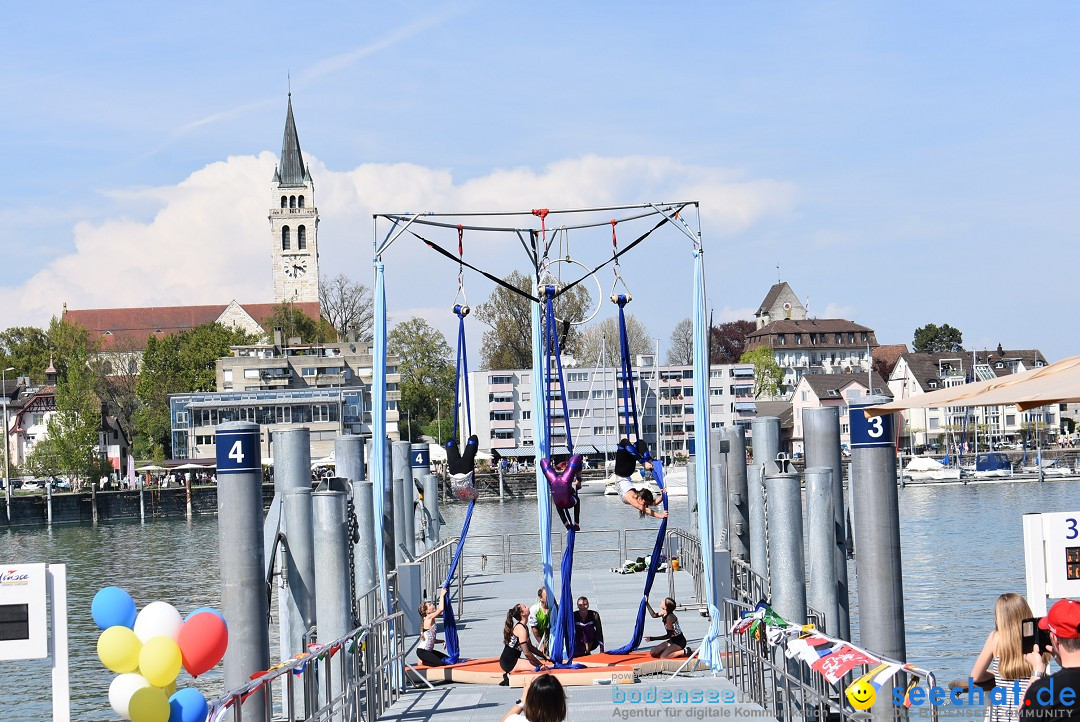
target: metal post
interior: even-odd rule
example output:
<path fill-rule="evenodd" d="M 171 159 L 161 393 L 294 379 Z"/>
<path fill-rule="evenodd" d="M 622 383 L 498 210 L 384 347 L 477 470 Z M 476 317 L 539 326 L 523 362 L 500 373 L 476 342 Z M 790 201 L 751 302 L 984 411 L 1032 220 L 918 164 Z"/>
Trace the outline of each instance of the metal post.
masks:
<path fill-rule="evenodd" d="M 835 524 L 832 470 L 826 467 L 807 467 L 805 471 L 808 539 L 809 592 L 808 597 L 809 605 L 825 615 L 825 632 L 835 636 L 839 627 L 839 610 L 835 552 Z"/>
<path fill-rule="evenodd" d="M 905 628 L 898 500 L 892 415 L 867 418 L 863 412 L 864 407 L 888 402 L 886 397 L 869 397 L 864 402 L 850 405 L 849 417 L 852 453 L 851 484 L 855 491 L 853 495 L 854 538 L 857 551 L 856 564 L 857 587 L 860 611 L 860 644 L 895 660 L 906 661 Z"/>
<path fill-rule="evenodd" d="M 727 457 L 728 527 L 728 544 L 733 558 L 750 560 L 750 529 L 747 466 L 746 462 L 745 429 L 740 424 L 725 428 L 725 436 L 729 443 L 729 452 Z"/>
<path fill-rule="evenodd" d="M 840 444 L 840 425 L 839 408 L 835 407 L 804 408 L 802 419 L 806 467 L 826 467 L 832 470 L 835 548 L 834 557 L 834 567 L 836 574 L 838 613 L 836 627 L 829 630 L 830 634 L 846 640 L 850 638 L 850 599 L 847 559 L 847 530 L 843 476 L 843 462 Z"/>
<path fill-rule="evenodd" d="M 138 483 L 139 496 L 140 516 L 140 521 L 145 522 L 145 500 L 144 496 L 145 482 L 145 471 L 144 475 L 139 478 Z"/>
<path fill-rule="evenodd" d="M 374 551 L 376 543 L 375 534 L 379 532 L 374 523 L 373 496 L 374 489 L 371 481 L 357 481 L 352 484 L 354 508 L 358 518 L 359 541 L 356 545 L 356 553 L 354 557 L 356 592 L 358 596 L 362 598 L 359 607 L 359 622 L 366 625 L 371 623 L 376 617 L 374 612 L 376 600 L 374 595 L 369 594 L 377 585 L 376 563 Z"/>
<path fill-rule="evenodd" d="M 395 527 L 395 509 L 392 452 L 391 444 L 387 443 L 386 448 L 387 453 L 382 461 L 384 465 L 384 482 L 383 486 L 384 510 L 382 521 L 374 520 L 376 524 L 381 524 L 384 541 L 384 555 L 385 569 L 387 573 L 396 569 L 397 559 Z M 372 463 L 379 463 L 378 459 L 373 459 Z M 384 610 L 388 615 L 391 610 Z"/>
<path fill-rule="evenodd" d="M 776 459 L 780 449 L 780 438 L 781 430 L 779 417 L 758 417 L 752 420 L 752 443 L 754 464 L 758 466 L 765 464 L 765 476 L 780 472 L 780 468 L 776 464 Z"/>
<path fill-rule="evenodd" d="M 713 540 L 714 550 L 727 549 L 727 495 L 726 462 L 729 445 L 720 430 L 714 431 L 709 430 L 708 441 L 710 448 L 710 465 L 709 475 L 711 511 L 711 531 Z"/>
<path fill-rule="evenodd" d="M 6 385 L 6 373 L 9 371 L 15 371 L 14 367 L 0 369 L 0 386 L 2 386 L 3 402 L 3 426 L 4 448 L 4 467 L 3 474 L 5 494 L 6 512 L 7 521 L 10 525 L 11 517 L 11 496 L 9 470 L 10 463 L 9 458 L 10 451 L 9 448 L 10 443 L 9 430 L 8 409 L 9 397 Z"/>
<path fill-rule="evenodd" d="M 326 643 L 344 636 L 352 629 L 352 606 L 350 598 L 349 581 L 350 577 L 346 517 L 346 492 L 321 489 L 312 493 L 312 506 L 314 547 L 318 549 L 319 561 L 315 568 L 316 604 L 316 616 L 318 620 L 318 638 L 321 643 Z M 340 696 L 345 688 L 345 681 L 340 674 L 332 675 L 325 688 L 323 705 Z M 344 720 L 343 711 L 331 717 L 336 720 Z"/>
<path fill-rule="evenodd" d="M 751 569 L 768 581 L 769 575 L 767 552 L 766 530 L 765 487 L 761 464 L 755 459 L 754 463 L 747 469 L 748 489 L 749 539 L 749 547 Z"/>
<path fill-rule="evenodd" d="M 500 500 L 505 500 L 505 480 L 504 471 L 502 463 L 496 464 L 499 482 L 499 496 Z"/>
<path fill-rule="evenodd" d="M 801 487 L 799 475 L 791 473 L 776 473 L 765 476 L 768 496 L 768 538 L 770 554 L 770 573 L 772 608 L 783 618 L 792 624 L 801 625 L 806 623 L 806 598 Z"/>
<path fill-rule="evenodd" d="M 409 550 L 408 527 L 408 515 L 412 512 L 413 506 L 412 480 L 410 460 L 411 443 L 399 441 L 393 443 L 392 452 L 392 471 L 394 490 L 394 498 L 393 519 L 395 542 L 395 551 L 398 563 L 409 561 L 401 549 L 401 545 Z"/>
<path fill-rule="evenodd" d="M 52 489 L 52 480 L 48 479 L 46 483 L 47 511 L 47 524 L 51 525 L 53 520 L 52 497 L 53 496 Z"/>
<path fill-rule="evenodd" d="M 228 519 L 228 523 L 218 525 L 221 596 L 222 609 L 230 632 L 230 642 L 225 656 L 224 683 L 226 689 L 235 689 L 249 683 L 253 673 L 269 668 L 268 602 L 266 588 L 263 536 L 260 429 L 256 423 L 231 422 L 217 427 L 216 452 L 219 483 L 217 498 L 219 519 Z M 261 690 L 252 694 L 243 705 L 244 713 L 254 720 L 266 717 L 266 694 Z"/>
<path fill-rule="evenodd" d="M 438 492 L 439 486 L 439 478 L 432 474 L 426 474 L 423 479 L 424 489 L 424 510 L 428 531 L 428 550 L 438 545 L 441 533 Z"/>
<path fill-rule="evenodd" d="M 312 489 L 308 488 L 289 488 L 283 494 L 283 507 L 288 546 L 284 561 L 285 587 L 279 597 L 279 613 L 281 617 L 281 647 L 283 660 L 289 659 L 294 654 L 305 651 L 304 636 L 313 627 L 317 625 L 316 602 L 315 555 L 313 528 Z M 302 685 L 295 689 L 290 700 L 288 692 L 283 692 L 287 700 L 285 711 L 293 710 L 298 718 L 305 709 L 305 691 Z M 284 613 L 286 609 L 291 610 L 287 621 Z"/>

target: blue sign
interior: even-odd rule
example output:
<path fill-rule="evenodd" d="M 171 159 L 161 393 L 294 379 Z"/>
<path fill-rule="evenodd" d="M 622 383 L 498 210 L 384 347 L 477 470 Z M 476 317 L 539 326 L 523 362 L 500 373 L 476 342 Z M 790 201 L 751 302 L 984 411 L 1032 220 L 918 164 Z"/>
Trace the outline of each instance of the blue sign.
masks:
<path fill-rule="evenodd" d="M 863 409 L 867 407 L 877 405 L 877 403 L 852 405 L 849 410 L 850 443 L 853 448 L 894 447 L 896 440 L 894 424 L 894 414 L 888 414 L 880 416 L 867 417 Z"/>
<path fill-rule="evenodd" d="M 252 424 L 252 428 L 234 429 L 223 429 L 219 427 L 216 436 L 216 453 L 218 474 L 261 472 L 261 456 L 260 431 L 258 426 Z"/>
<path fill-rule="evenodd" d="M 415 444 L 411 446 L 410 455 L 411 468 L 419 468 L 430 469 L 430 450 L 428 444 Z"/>

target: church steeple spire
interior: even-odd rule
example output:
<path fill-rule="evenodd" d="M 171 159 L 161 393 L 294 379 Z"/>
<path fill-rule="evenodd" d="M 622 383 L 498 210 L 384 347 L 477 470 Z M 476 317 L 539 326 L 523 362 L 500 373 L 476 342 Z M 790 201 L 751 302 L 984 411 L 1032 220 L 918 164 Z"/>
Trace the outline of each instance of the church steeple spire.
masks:
<path fill-rule="evenodd" d="M 297 186 L 303 186 L 310 178 L 307 168 L 304 163 L 295 124 L 290 91 L 288 102 L 288 108 L 279 167 L 275 172 L 274 181 L 280 186 L 292 187 Z"/>

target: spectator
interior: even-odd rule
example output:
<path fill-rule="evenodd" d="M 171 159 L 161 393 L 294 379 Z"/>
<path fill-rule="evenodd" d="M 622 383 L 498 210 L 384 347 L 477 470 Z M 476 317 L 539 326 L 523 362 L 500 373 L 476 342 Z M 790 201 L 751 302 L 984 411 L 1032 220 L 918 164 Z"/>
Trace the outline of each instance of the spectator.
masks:
<path fill-rule="evenodd" d="M 1034 671 L 1018 715 L 1020 720 L 1058 720 L 1079 717 L 1076 713 L 1080 702 L 1080 627 L 1080 601 L 1065 599 L 1056 602 L 1038 624 L 1039 628 L 1050 632 L 1051 645 L 1049 649 L 1062 668 L 1053 675 L 1046 675 L 1047 664 L 1041 650 L 1035 649 L 1023 657 Z"/>
<path fill-rule="evenodd" d="M 992 682 L 1006 691 L 1006 698 L 1002 704 L 995 704 L 993 700 L 988 700 L 986 722 L 996 722 L 1015 721 L 1032 673 L 1032 668 L 1024 658 L 1021 646 L 1021 620 L 1034 616 L 1024 596 L 1010 592 L 1001 595 L 997 598 L 994 609 L 994 630 L 989 635 L 969 675 L 975 684 Z"/>
<path fill-rule="evenodd" d="M 563 687 L 556 677 L 550 674 L 543 674 L 536 677 L 523 691 L 523 696 L 502 719 L 502 722 L 561 722 L 566 719 L 567 709 L 566 696 Z"/>
<path fill-rule="evenodd" d="M 547 655 L 547 648 L 550 620 L 546 588 L 542 587 L 537 590 L 538 601 L 528 608 L 528 627 L 535 642 L 534 646 L 540 651 L 542 655 Z"/>

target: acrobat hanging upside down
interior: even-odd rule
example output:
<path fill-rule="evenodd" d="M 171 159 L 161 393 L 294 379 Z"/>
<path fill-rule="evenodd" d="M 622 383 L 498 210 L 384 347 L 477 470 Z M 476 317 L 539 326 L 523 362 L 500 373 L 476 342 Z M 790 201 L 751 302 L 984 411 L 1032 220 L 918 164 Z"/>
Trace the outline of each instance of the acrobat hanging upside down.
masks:
<path fill-rule="evenodd" d="M 475 459 L 478 449 L 478 438 L 475 434 L 467 440 L 464 455 L 459 452 L 456 439 L 451 439 L 446 445 L 448 467 L 450 474 L 450 480 L 451 490 L 455 497 L 464 502 L 474 501 L 479 495 L 474 483 Z"/>

